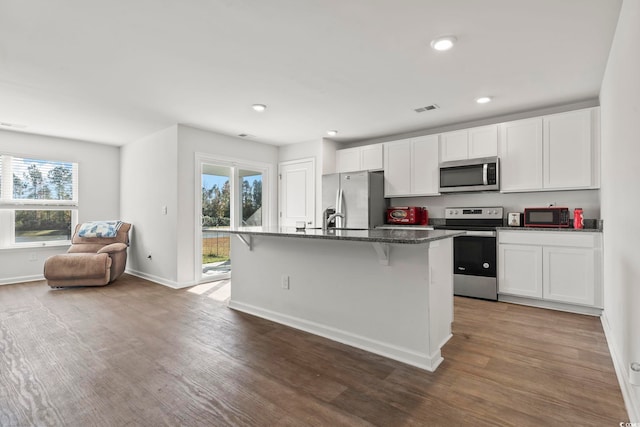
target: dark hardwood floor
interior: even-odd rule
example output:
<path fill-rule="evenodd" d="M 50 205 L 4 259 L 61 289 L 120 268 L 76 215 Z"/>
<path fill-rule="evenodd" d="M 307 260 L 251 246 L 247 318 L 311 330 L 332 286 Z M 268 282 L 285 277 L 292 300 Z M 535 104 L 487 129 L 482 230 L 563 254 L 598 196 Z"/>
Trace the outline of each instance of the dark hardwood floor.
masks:
<path fill-rule="evenodd" d="M 443 350 L 445 361 L 434 374 L 232 310 L 216 299 L 225 294 L 221 284 L 197 293 L 166 288 L 126 274 L 109 287 L 50 290 L 44 282 L 0 286 L 0 426 L 54 425 L 73 426 L 243 426 L 368 425 L 391 426 L 485 426 L 506 425 L 529 426 L 613 426 L 628 420 L 599 318 L 500 303 L 456 298 L 454 336 Z"/>

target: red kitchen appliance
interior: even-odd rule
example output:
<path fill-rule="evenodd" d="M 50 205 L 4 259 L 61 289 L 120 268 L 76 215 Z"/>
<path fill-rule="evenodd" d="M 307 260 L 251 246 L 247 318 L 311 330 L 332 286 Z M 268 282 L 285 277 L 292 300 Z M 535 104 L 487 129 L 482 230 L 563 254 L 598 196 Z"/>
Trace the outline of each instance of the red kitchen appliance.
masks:
<path fill-rule="evenodd" d="M 421 207 L 414 207 L 403 206 L 399 207 L 391 207 L 387 209 L 387 224 L 421 224 L 426 225 L 428 222 L 428 211 Z"/>
<path fill-rule="evenodd" d="M 553 206 L 551 207 L 529 208 L 525 208 L 524 213 L 524 227 L 538 227 L 561 228 L 566 228 L 570 227 L 570 218 L 569 209 L 566 207 L 557 207 Z"/>

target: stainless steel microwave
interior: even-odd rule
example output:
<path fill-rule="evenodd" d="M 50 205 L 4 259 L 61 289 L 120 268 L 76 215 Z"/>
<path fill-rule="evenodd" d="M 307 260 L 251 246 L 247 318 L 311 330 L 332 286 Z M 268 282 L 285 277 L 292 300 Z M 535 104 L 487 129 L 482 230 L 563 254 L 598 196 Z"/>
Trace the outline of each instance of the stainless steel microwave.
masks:
<path fill-rule="evenodd" d="M 444 162 L 440 163 L 439 168 L 440 181 L 439 190 L 442 193 L 484 191 L 492 191 L 499 190 L 500 176 L 498 157 L 487 157 L 474 159 Z"/>

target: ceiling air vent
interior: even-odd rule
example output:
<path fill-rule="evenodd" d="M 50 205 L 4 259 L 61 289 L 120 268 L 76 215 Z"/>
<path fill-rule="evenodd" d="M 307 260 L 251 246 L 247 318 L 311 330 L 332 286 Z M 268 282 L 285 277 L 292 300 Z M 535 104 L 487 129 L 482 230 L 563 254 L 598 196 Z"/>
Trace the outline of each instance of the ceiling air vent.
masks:
<path fill-rule="evenodd" d="M 427 111 L 434 110 L 439 108 L 439 106 L 435 104 L 434 104 L 418 108 L 414 110 L 415 112 L 420 113 Z"/>

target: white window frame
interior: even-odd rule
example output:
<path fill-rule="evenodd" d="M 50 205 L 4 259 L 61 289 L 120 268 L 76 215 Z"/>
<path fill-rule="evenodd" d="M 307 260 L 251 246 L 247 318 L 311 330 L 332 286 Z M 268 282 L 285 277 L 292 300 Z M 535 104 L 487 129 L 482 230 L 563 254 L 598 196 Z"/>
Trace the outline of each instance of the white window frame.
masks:
<path fill-rule="evenodd" d="M 79 179 L 78 168 L 78 163 L 66 160 L 37 158 L 39 156 L 0 152 L 0 156 L 2 179 L 0 198 L 0 250 L 5 249 L 63 246 L 71 245 L 71 240 L 54 240 L 34 242 L 16 242 L 15 229 L 15 212 L 21 210 L 39 210 L 43 211 L 66 210 L 71 211 L 71 231 L 73 231 L 78 223 L 78 183 Z M 38 199 L 13 199 L 13 174 L 12 161 L 14 157 L 49 162 L 63 162 L 72 164 L 72 182 L 73 200 Z"/>

